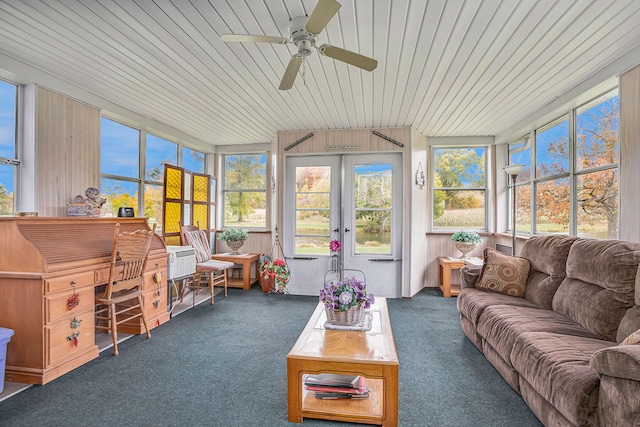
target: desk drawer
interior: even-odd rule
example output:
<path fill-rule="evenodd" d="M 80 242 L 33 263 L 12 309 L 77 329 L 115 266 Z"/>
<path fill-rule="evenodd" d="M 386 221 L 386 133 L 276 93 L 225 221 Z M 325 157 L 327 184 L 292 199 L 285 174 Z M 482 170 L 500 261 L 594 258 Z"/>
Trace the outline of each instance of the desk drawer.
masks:
<path fill-rule="evenodd" d="M 95 345 L 94 313 L 93 310 L 52 323 L 45 328 L 46 340 L 45 348 L 47 352 L 47 365 L 54 364 L 77 353 L 82 353 L 84 349 Z M 74 318 L 80 321 L 79 325 L 71 325 Z M 77 340 L 77 344 L 73 342 L 74 335 Z"/>
<path fill-rule="evenodd" d="M 74 287 L 78 288 L 84 286 L 93 285 L 94 281 L 94 271 L 92 270 L 75 274 L 62 276 L 55 278 L 45 280 L 45 292 L 49 293 L 61 290 L 70 289 Z"/>
<path fill-rule="evenodd" d="M 94 287 L 86 287 L 82 289 L 76 289 L 76 293 L 78 294 L 76 307 L 69 307 L 67 304 L 70 298 L 74 295 L 73 291 L 63 292 L 53 295 L 45 296 L 45 322 L 47 323 L 56 321 L 72 314 L 88 310 L 93 310 L 94 302 Z"/>

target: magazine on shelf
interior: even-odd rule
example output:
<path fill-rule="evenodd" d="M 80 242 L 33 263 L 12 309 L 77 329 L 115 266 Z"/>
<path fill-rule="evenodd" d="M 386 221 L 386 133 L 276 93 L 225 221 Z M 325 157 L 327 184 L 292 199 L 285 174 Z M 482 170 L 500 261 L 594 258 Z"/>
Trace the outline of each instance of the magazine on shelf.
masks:
<path fill-rule="evenodd" d="M 304 383 L 308 391 L 314 391 L 317 398 L 329 399 L 346 398 L 363 398 L 368 397 L 368 391 L 366 384 L 365 377 L 359 376 L 352 377 L 348 376 L 331 377 L 323 376 L 319 378 L 316 376 L 309 375 L 304 377 Z M 323 375 L 335 375 L 333 374 L 320 374 Z"/>
<path fill-rule="evenodd" d="M 304 377 L 304 385 L 321 386 L 344 387 L 356 387 L 361 377 L 356 375 L 330 374 L 325 373 L 321 374 L 306 374 Z"/>

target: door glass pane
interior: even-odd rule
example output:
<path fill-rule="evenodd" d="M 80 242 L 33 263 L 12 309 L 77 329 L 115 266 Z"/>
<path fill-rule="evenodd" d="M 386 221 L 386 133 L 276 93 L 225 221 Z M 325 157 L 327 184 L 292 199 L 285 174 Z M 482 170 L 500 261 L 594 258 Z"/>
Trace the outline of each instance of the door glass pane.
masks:
<path fill-rule="evenodd" d="M 392 189 L 392 164 L 358 164 L 354 166 L 354 178 L 355 234 L 355 240 L 354 251 L 356 255 L 373 254 L 391 254 Z"/>
<path fill-rule="evenodd" d="M 331 166 L 309 166 L 307 167 L 296 167 L 295 172 L 296 182 L 295 205 L 295 254 L 329 255 L 330 227 L 330 204 Z"/>

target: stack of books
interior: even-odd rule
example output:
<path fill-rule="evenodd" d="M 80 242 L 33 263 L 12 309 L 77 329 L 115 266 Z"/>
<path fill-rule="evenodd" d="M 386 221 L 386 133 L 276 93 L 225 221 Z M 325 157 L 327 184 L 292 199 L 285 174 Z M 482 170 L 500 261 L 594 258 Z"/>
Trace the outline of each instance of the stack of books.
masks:
<path fill-rule="evenodd" d="M 316 398 L 321 399 L 356 399 L 369 397 L 369 390 L 366 386 L 365 377 L 348 375 L 322 373 L 324 374 L 306 374 L 303 379 L 307 390 L 314 392 Z"/>

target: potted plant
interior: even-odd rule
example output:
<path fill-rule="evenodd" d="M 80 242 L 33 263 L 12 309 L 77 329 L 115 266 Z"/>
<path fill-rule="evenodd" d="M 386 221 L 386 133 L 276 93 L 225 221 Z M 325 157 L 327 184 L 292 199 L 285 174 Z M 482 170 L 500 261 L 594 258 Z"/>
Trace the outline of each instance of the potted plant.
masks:
<path fill-rule="evenodd" d="M 480 235 L 474 231 L 466 231 L 462 230 L 452 234 L 451 240 L 455 242 L 456 247 L 462 254 L 461 258 L 464 259 L 468 258 L 468 253 L 472 251 L 476 246 L 477 244 L 482 242 Z"/>
<path fill-rule="evenodd" d="M 244 242 L 248 237 L 248 232 L 246 229 L 234 228 L 228 228 L 217 236 L 217 240 L 226 241 L 227 245 L 233 250 L 232 255 L 239 255 L 238 249 L 243 246 Z"/>
<path fill-rule="evenodd" d="M 362 317 L 365 308 L 369 308 L 375 301 L 375 296 L 371 293 L 367 294 L 365 282 L 354 277 L 350 278 L 346 277 L 340 280 L 333 280 L 325 284 L 320 291 L 319 300 L 324 303 L 325 310 L 328 322 L 338 325 L 353 325 L 359 323 Z"/>
<path fill-rule="evenodd" d="M 290 277 L 290 271 L 286 263 L 283 259 L 277 258 L 274 260 L 268 259 L 263 262 L 260 267 L 260 272 L 261 278 L 260 282 L 263 292 L 267 292 L 270 290 L 275 290 L 279 292 L 284 292 L 289 281 Z"/>

